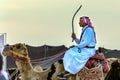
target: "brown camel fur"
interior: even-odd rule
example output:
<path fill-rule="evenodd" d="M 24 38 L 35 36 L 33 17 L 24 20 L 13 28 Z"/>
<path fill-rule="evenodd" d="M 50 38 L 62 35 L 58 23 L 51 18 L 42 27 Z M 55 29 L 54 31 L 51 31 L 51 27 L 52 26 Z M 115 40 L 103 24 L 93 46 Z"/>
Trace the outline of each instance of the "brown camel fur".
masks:
<path fill-rule="evenodd" d="M 58 80 L 57 78 L 57 74 L 58 75 L 62 73 L 66 71 L 65 70 L 63 64 L 63 60 L 59 60 L 54 64 L 56 68 L 56 71 L 53 75 L 52 80 Z M 77 74 L 68 76 L 66 80 L 76 80 L 76 75 Z"/>
<path fill-rule="evenodd" d="M 55 66 L 53 65 L 49 68 L 47 70 L 40 72 L 35 72 L 37 71 L 33 70 L 32 63 L 31 65 L 30 60 L 28 56 L 28 52 L 25 44 L 19 43 L 12 45 L 6 45 L 3 50 L 3 55 L 6 56 L 10 56 L 14 58 L 17 66 L 20 71 L 21 76 L 22 80 L 51 80 L 52 75 L 55 71 Z"/>
<path fill-rule="evenodd" d="M 36 65 L 34 68 L 34 71 L 39 72 L 43 71 L 43 69 L 40 65 Z"/>

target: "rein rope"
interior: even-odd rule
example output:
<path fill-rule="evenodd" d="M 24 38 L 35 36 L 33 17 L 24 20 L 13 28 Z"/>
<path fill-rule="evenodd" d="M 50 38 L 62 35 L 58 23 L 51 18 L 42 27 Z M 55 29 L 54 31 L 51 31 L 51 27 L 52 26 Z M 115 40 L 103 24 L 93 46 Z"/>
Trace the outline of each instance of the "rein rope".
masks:
<path fill-rule="evenodd" d="M 66 50 L 64 51 L 59 53 L 59 54 L 49 57 L 48 57 L 45 59 L 46 58 L 32 60 L 31 61 L 32 64 L 37 64 L 48 63 L 53 60 L 57 59 L 58 58 L 64 54 L 65 54 Z"/>
<path fill-rule="evenodd" d="M 52 56 L 47 59 L 44 60 L 43 58 L 41 59 L 31 60 L 31 63 L 34 64 L 39 64 L 46 63 L 55 59 L 56 59 L 61 56 L 66 52 L 66 50 L 56 55 Z M 25 56 L 21 54 L 17 54 L 19 53 L 11 50 L 10 53 L 11 51 L 12 55 L 16 60 L 20 60 L 24 63 L 29 63 L 27 62 L 29 58 L 27 57 L 29 56 Z M 42 61 L 42 59 L 43 59 L 43 60 Z"/>

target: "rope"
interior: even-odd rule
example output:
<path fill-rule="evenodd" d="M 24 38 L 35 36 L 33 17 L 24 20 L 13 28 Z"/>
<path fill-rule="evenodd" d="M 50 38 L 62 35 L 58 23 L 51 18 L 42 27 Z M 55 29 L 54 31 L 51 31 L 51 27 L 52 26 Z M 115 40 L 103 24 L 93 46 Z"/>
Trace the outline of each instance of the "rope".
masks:
<path fill-rule="evenodd" d="M 65 52 L 67 50 L 64 51 L 59 53 L 55 55 L 51 56 L 38 59 L 30 60 L 34 62 L 35 61 L 40 61 L 45 60 L 51 58 L 52 58 Z"/>
<path fill-rule="evenodd" d="M 46 60 L 40 61 L 43 59 L 39 59 L 33 60 L 31 62 L 32 64 L 36 64 L 45 63 L 53 60 L 63 55 L 66 51 L 64 51 L 54 56 L 48 57 L 46 58 L 51 58 Z M 41 60 L 39 61 L 36 60 Z"/>

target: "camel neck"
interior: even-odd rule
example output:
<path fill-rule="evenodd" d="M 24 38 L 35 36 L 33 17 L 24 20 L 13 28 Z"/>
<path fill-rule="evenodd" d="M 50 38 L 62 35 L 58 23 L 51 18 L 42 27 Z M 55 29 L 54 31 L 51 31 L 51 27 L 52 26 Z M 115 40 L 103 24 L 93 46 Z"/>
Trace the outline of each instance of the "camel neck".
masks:
<path fill-rule="evenodd" d="M 22 62 L 16 61 L 16 64 L 18 68 L 22 73 L 27 71 L 28 70 L 32 70 L 33 68 L 31 63 L 29 62 L 24 62 L 26 63 Z"/>

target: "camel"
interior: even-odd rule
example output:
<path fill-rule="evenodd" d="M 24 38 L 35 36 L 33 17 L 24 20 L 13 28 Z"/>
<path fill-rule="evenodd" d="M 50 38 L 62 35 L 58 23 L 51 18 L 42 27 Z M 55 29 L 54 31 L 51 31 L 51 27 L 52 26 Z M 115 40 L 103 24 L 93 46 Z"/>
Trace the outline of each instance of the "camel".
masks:
<path fill-rule="evenodd" d="M 120 61 L 118 60 L 114 61 L 113 60 L 111 67 L 111 68 L 106 77 L 105 76 L 105 80 L 120 80 Z"/>
<path fill-rule="evenodd" d="M 55 67 L 54 64 L 50 65 L 52 66 L 47 69 L 48 70 L 40 71 L 35 71 L 33 68 L 32 64 L 30 62 L 30 57 L 29 59 L 27 48 L 25 44 L 23 43 L 24 44 L 20 43 L 16 43 L 18 44 L 10 45 L 6 45 L 3 50 L 2 54 L 5 56 L 12 56 L 10 57 L 14 58 L 16 64 L 19 70 L 21 75 L 21 79 L 24 80 L 51 80 L 52 76 L 55 71 Z"/>
<path fill-rule="evenodd" d="M 76 74 L 74 75 L 67 76 L 67 80 L 79 80 L 77 79 L 81 80 L 83 80 L 87 79 L 86 80 L 90 79 L 91 80 L 91 78 L 95 80 L 104 80 L 104 76 L 105 77 L 107 73 L 106 72 L 108 72 L 110 70 L 109 67 L 110 63 L 109 66 L 108 63 L 108 62 L 105 58 L 103 53 L 96 53 L 98 54 L 92 57 L 92 58 L 96 59 L 94 60 L 99 62 L 95 63 L 94 67 L 93 65 L 91 66 L 89 67 L 91 68 L 84 66 L 86 67 L 82 67 L 84 68 Z M 61 60 L 63 59 L 59 60 L 55 63 L 56 71 L 53 75 L 52 79 L 53 77 L 54 79 L 52 80 L 57 80 L 56 76 L 57 78 L 57 74 L 58 75 L 64 72 L 65 70 L 63 64 L 63 60 Z M 104 67 L 103 67 L 105 63 L 105 65 L 108 65 L 108 66 L 105 67 L 105 72 L 104 70 L 103 69 Z M 90 59 L 88 62 L 91 61 L 93 64 L 93 60 Z M 87 78 L 85 77 L 89 76 L 89 78 L 85 79 Z M 103 65 L 100 63 L 104 63 Z M 102 59 L 101 57 L 102 55 Z M 110 58 L 109 60 L 111 60 Z M 93 75 L 94 73 L 94 77 Z M 96 60 L 97 59 L 99 60 Z"/>
<path fill-rule="evenodd" d="M 93 77 L 94 80 L 103 80 L 105 78 L 103 76 L 102 66 L 100 65 L 98 67 L 95 67 L 96 68 L 88 69 L 87 67 L 85 67 L 80 71 L 77 74 L 73 75 L 72 74 L 68 76 L 68 75 L 66 80 L 86 80 L 84 79 L 84 75 L 86 75 L 86 74 L 84 74 L 84 71 L 86 72 L 87 71 L 87 72 L 90 72 L 93 73 L 93 72 L 95 73 L 98 72 L 99 73 L 98 75 L 95 74 L 94 75 L 98 76 L 96 78 Z M 57 80 L 57 75 L 61 74 L 62 73 L 65 71 L 62 60 L 59 60 L 55 63 L 55 66 L 56 66 L 56 72 L 53 74 L 52 80 Z M 98 78 L 100 76 L 101 78 L 100 79 L 95 79 Z M 55 78 L 53 79 L 53 78 Z M 91 79 L 89 78 L 91 80 Z M 83 74 L 82 74 L 83 73 Z M 91 76 L 92 77 L 92 76 Z"/>
<path fill-rule="evenodd" d="M 97 54 L 92 57 L 92 58 L 96 60 L 97 64 L 96 64 L 93 66 L 89 68 L 85 66 L 83 69 L 76 74 L 74 75 L 67 76 L 67 79 L 65 80 L 83 80 L 87 77 L 85 76 L 84 75 L 90 76 L 88 77 L 90 78 L 86 80 L 88 80 L 94 79 L 95 80 L 104 80 L 104 79 L 109 71 L 111 67 L 111 63 L 115 61 L 116 60 L 118 60 L 118 58 L 107 58 L 107 60 L 102 52 L 97 52 L 99 53 L 95 53 Z M 54 64 L 56 68 L 56 71 L 53 75 L 52 80 L 59 80 L 57 79 L 57 75 L 58 75 L 64 72 L 65 70 L 63 64 L 63 60 L 61 59 L 59 60 Z M 90 60 L 87 62 L 91 61 L 91 57 Z M 86 71 L 87 73 L 87 74 L 85 73 Z M 89 72 L 91 74 L 88 74 Z"/>

